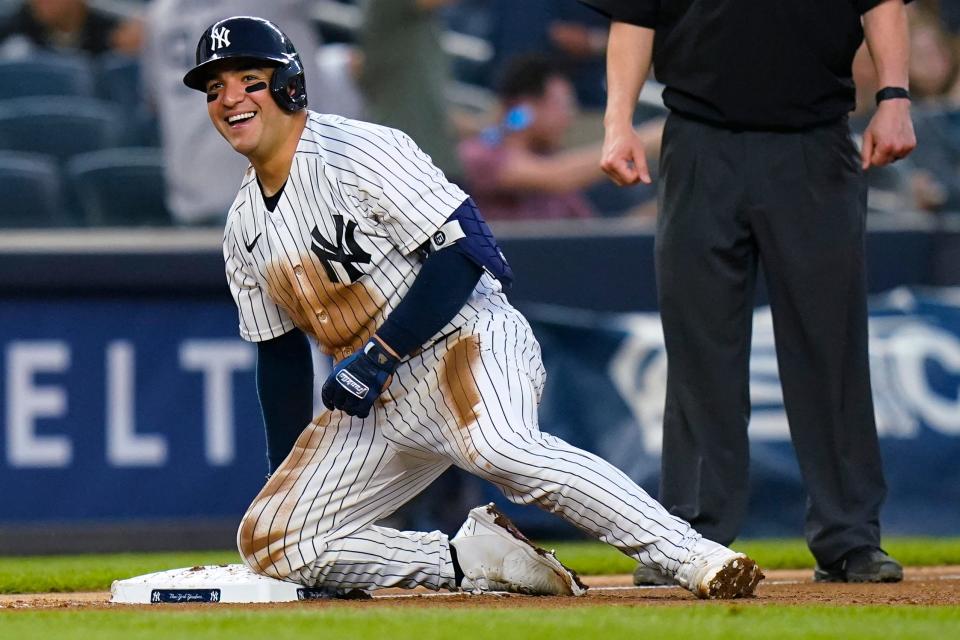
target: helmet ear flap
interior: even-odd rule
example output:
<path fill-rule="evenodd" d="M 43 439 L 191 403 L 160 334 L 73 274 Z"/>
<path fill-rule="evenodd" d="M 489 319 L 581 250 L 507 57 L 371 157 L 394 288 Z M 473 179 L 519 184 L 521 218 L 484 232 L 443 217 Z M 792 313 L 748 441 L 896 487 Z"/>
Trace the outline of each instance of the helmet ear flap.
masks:
<path fill-rule="evenodd" d="M 307 107 L 307 98 L 305 84 L 304 72 L 299 60 L 295 59 L 276 69 L 271 80 L 271 92 L 276 102 L 284 109 L 291 112 L 299 111 Z"/>

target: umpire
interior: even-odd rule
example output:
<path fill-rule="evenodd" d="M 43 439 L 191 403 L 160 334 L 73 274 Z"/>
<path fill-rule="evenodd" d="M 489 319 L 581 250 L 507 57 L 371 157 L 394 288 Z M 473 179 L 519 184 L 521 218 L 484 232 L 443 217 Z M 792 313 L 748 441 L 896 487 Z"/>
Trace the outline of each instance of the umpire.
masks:
<path fill-rule="evenodd" d="M 874 417 L 869 376 L 865 267 L 866 169 L 904 158 L 915 146 L 907 87 L 908 28 L 904 0 L 582 0 L 613 19 L 607 56 L 608 82 L 603 168 L 618 185 L 651 182 L 642 146 L 631 125 L 632 113 L 652 60 L 670 113 L 663 136 L 656 253 L 658 295 L 668 358 L 661 495 L 662 504 L 710 538 L 728 546 L 740 531 L 748 501 L 749 360 L 754 293 L 758 263 L 762 264 L 768 285 L 785 408 L 808 495 L 805 535 L 817 563 L 816 581 L 897 581 L 903 578 L 900 565 L 880 549 L 879 511 L 886 493 Z M 882 87 L 859 153 L 850 135 L 846 115 L 855 107 L 851 62 L 865 35 Z"/>

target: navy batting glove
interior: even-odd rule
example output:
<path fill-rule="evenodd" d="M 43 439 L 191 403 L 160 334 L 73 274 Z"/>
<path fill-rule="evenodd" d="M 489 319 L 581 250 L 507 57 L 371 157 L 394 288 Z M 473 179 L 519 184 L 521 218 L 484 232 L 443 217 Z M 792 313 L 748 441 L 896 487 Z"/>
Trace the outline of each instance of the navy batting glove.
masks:
<path fill-rule="evenodd" d="M 390 354 L 376 339 L 371 339 L 359 350 L 337 364 L 323 385 L 321 395 L 324 405 L 330 410 L 339 409 L 352 416 L 367 418 L 374 402 L 386 386 L 389 379 L 398 367 L 400 359 Z"/>

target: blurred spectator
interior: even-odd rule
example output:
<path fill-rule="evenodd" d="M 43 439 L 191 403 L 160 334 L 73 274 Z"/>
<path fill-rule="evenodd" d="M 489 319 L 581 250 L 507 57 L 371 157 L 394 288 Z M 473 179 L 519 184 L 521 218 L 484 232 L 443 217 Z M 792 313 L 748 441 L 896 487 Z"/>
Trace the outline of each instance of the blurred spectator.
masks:
<path fill-rule="evenodd" d="M 142 23 L 137 19 L 126 20 L 89 6 L 86 0 L 28 0 L 14 13 L 0 21 L 0 39 L 6 50 L 12 47 L 11 41 L 23 41 L 29 45 L 59 51 L 81 51 L 95 55 L 110 51 L 134 56 L 140 49 L 143 37 Z"/>
<path fill-rule="evenodd" d="M 918 9 L 924 10 L 936 15 L 942 25 L 949 33 L 954 34 L 960 33 L 960 0 L 918 0 L 915 4 Z"/>
<path fill-rule="evenodd" d="M 605 90 L 603 84 L 605 73 L 605 51 L 609 23 L 606 18 L 572 0 L 523 0 L 522 10 L 518 10 L 516 0 L 492 0 L 489 5 L 492 16 L 489 38 L 494 48 L 493 73 L 503 68 L 506 63 L 519 55 L 542 54 L 550 57 L 567 71 L 575 88 L 580 104 L 591 110 L 601 110 L 605 103 Z"/>
<path fill-rule="evenodd" d="M 523 56 L 510 62 L 499 85 L 500 113 L 498 124 L 461 143 L 459 151 L 470 190 L 487 219 L 587 218 L 597 214 L 583 193 L 583 189 L 604 179 L 599 163 L 600 143 L 559 151 L 560 143 L 576 115 L 577 104 L 572 83 L 555 64 L 541 56 Z M 658 121 L 644 126 L 641 133 L 649 138 L 650 146 L 657 146 L 662 123 Z"/>
<path fill-rule="evenodd" d="M 348 118 L 368 120 L 366 101 L 359 86 L 363 55 L 358 46 L 350 43 L 336 43 L 320 45 L 315 58 L 320 85 L 311 85 L 320 89 L 317 96 L 311 98 L 311 108 L 317 111 L 337 114 Z"/>
<path fill-rule="evenodd" d="M 317 36 L 311 25 L 310 0 L 275 0 L 267 4 L 256 0 L 210 0 L 200 3 L 195 0 L 153 0 L 148 9 L 146 46 L 141 61 L 145 91 L 158 115 L 165 161 L 165 176 L 167 187 L 167 205 L 177 223 L 187 225 L 222 225 L 236 193 L 238 176 L 243 174 L 247 161 L 225 144 L 210 123 L 205 103 L 195 92 L 183 86 L 183 74 L 194 65 L 196 45 L 204 29 L 220 19 L 236 15 L 257 15 L 275 22 L 297 45 L 306 73 L 306 84 L 311 97 L 311 108 L 324 111 L 325 87 L 317 72 Z"/>
<path fill-rule="evenodd" d="M 402 130 L 413 138 L 450 180 L 458 181 L 463 173 L 456 155 L 453 128 L 449 118 L 445 90 L 451 79 L 450 62 L 441 44 L 442 25 L 437 11 L 457 0 L 363 0 L 363 27 L 359 36 L 364 58 L 360 84 L 365 96 L 369 119 L 374 122 Z"/>
<path fill-rule="evenodd" d="M 925 211 L 960 210 L 960 88 L 958 84 L 958 51 L 954 37 L 948 34 L 937 15 L 926 11 L 913 11 L 910 22 L 910 88 L 914 101 L 914 122 L 918 145 L 907 166 L 910 171 L 909 179 L 915 207 Z"/>
<path fill-rule="evenodd" d="M 954 106 L 960 102 L 960 95 L 957 95 L 958 59 L 957 45 L 954 39 L 944 28 L 937 15 L 922 11 L 912 11 L 910 17 L 910 89 L 914 102 L 934 106 Z"/>
<path fill-rule="evenodd" d="M 875 100 L 876 91 L 880 88 L 873 60 L 865 43 L 863 43 L 856 52 L 852 66 L 852 75 L 856 89 L 856 107 L 852 115 L 853 119 L 851 125 L 854 130 L 860 132 L 865 128 L 876 107 Z"/>

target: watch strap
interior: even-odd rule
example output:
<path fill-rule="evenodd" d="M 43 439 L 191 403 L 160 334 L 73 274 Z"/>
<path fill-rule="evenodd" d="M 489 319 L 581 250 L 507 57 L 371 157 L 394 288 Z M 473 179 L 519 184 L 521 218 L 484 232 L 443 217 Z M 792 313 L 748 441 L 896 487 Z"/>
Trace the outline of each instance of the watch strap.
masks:
<path fill-rule="evenodd" d="M 908 90 L 902 87 L 885 87 L 876 92 L 875 98 L 878 105 L 881 101 L 892 99 L 906 99 L 910 101 L 911 97 Z"/>

